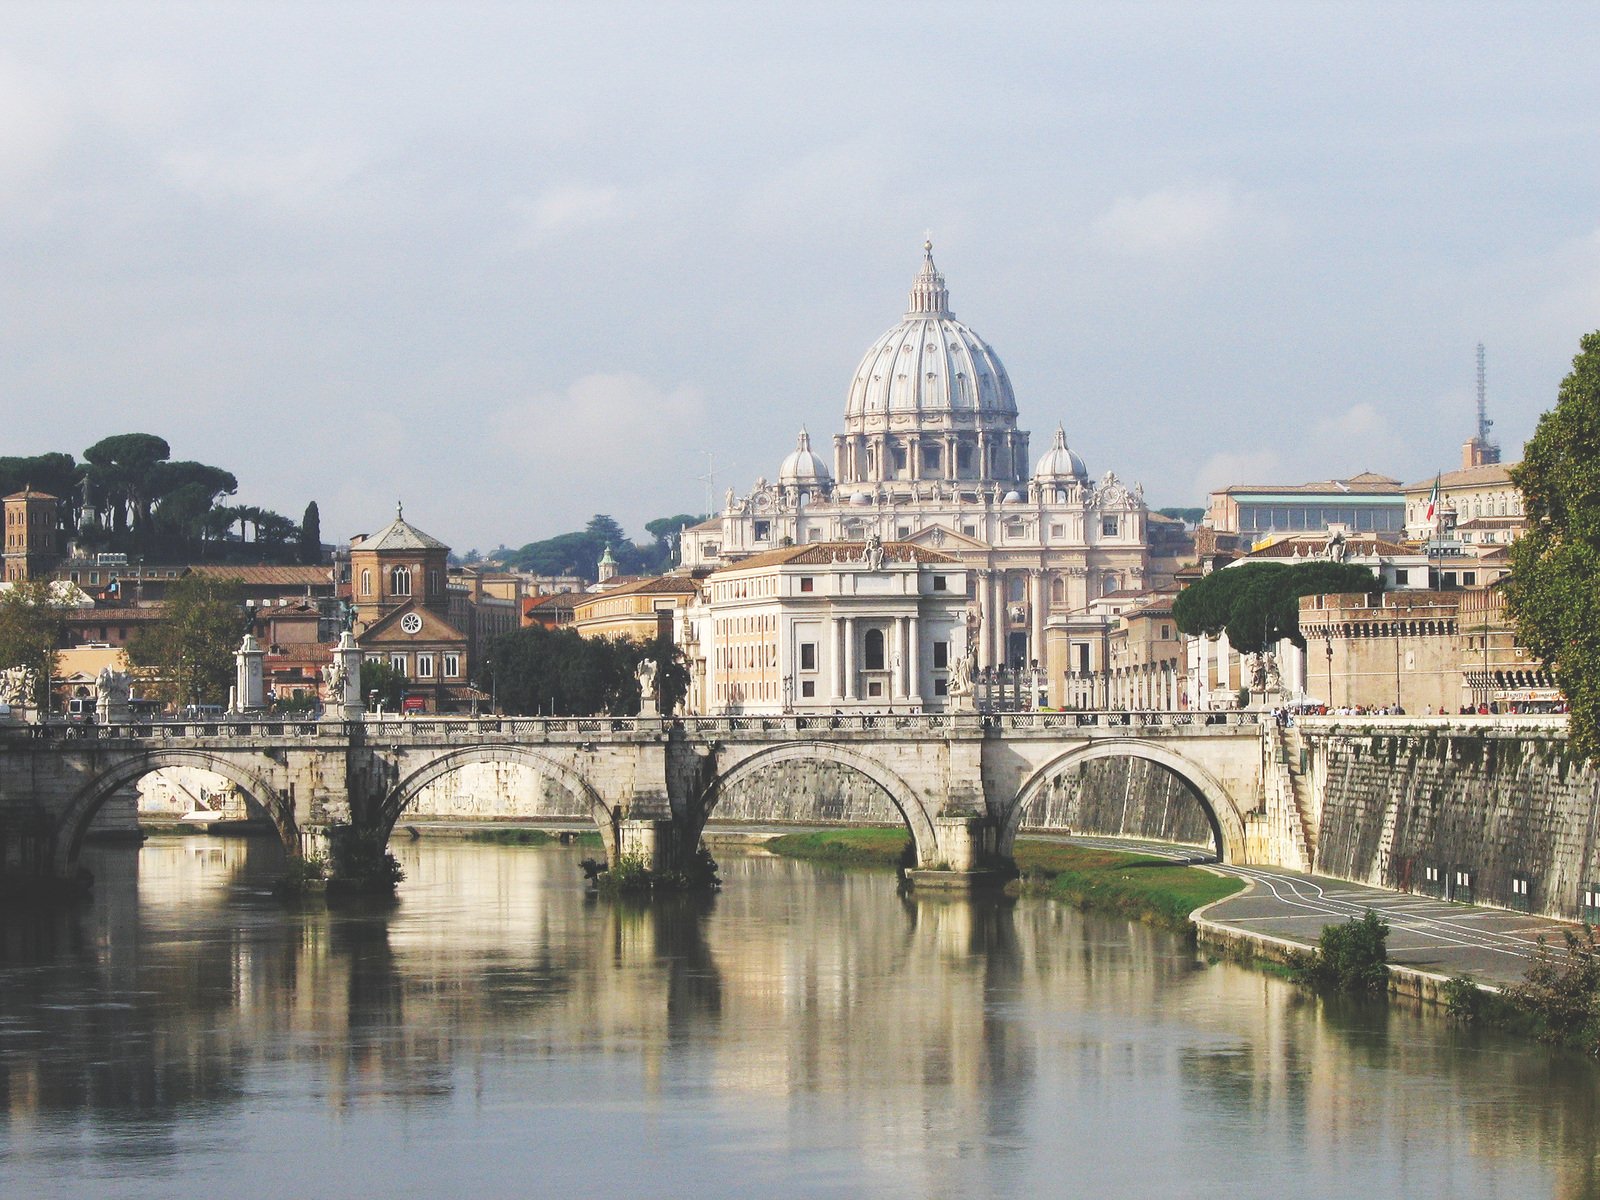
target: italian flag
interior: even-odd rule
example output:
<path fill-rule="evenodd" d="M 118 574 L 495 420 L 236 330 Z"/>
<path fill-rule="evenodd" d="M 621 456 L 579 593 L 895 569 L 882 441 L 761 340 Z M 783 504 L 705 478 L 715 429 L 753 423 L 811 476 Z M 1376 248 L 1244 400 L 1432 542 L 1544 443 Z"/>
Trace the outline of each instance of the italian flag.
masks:
<path fill-rule="evenodd" d="M 1431 492 L 1424 520 L 1434 521 L 1439 505 L 1440 482 L 1442 473 L 1436 475 L 1436 479 Z"/>

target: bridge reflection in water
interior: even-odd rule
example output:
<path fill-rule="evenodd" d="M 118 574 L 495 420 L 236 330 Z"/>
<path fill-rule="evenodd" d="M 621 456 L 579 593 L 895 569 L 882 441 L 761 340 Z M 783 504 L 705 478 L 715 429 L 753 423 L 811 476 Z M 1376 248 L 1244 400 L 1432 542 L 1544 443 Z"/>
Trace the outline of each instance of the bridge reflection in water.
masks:
<path fill-rule="evenodd" d="M 1596 1182 L 1595 1066 L 1390 1008 L 1318 1004 L 1276 979 L 1200 961 L 1176 939 L 1130 922 L 1093 919 L 1049 902 L 960 902 L 896 894 L 892 875 L 728 855 L 729 890 L 714 898 L 641 908 L 594 901 L 573 886 L 576 852 L 426 841 L 398 847 L 411 880 L 399 904 L 371 909 L 286 911 L 265 895 L 282 855 L 275 843 L 159 839 L 140 850 L 90 849 L 101 897 L 85 909 L 8 911 L 0 921 L 0 1171 L 18 1195 L 91 1194 L 115 1173 L 119 1196 L 454 1194 L 818 1195 L 1280 1195 L 1287 1178 L 1300 1196 L 1454 1195 L 1590 1196 Z"/>

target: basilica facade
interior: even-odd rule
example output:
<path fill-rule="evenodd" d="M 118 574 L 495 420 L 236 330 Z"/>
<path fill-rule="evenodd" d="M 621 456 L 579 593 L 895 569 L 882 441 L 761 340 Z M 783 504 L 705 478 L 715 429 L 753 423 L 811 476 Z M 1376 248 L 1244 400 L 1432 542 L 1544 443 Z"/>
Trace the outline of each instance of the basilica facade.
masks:
<path fill-rule="evenodd" d="M 975 668 L 1040 666 L 1055 676 L 1079 663 L 1046 663 L 1047 643 L 1072 654 L 1072 630 L 1092 621 L 1091 604 L 1104 596 L 1150 584 L 1149 522 L 1141 486 L 1127 486 L 1109 471 L 1095 480 L 1058 425 L 1048 449 L 1032 464 L 1010 379 L 995 350 L 951 312 L 946 284 L 927 244 L 905 316 L 870 346 L 850 382 L 842 432 L 833 437 L 833 465 L 824 463 L 804 430 L 772 482 L 762 478 L 744 497 L 728 491 L 721 513 L 683 533 L 683 565 L 689 569 L 728 568 L 751 556 L 814 543 L 893 543 L 925 549 L 957 563 L 968 599 L 967 647 L 950 647 L 952 656 L 966 652 Z"/>

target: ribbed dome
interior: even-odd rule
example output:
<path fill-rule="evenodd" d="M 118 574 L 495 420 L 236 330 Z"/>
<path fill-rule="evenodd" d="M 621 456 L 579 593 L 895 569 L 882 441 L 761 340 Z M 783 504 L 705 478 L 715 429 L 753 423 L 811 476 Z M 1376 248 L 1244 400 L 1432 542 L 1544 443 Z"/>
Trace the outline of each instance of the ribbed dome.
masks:
<path fill-rule="evenodd" d="M 1087 480 L 1088 476 L 1086 465 L 1082 459 L 1068 448 L 1063 426 L 1058 425 L 1051 448 L 1040 458 L 1034 472 L 1034 480 L 1041 482 L 1053 482 L 1071 479 L 1079 481 Z"/>
<path fill-rule="evenodd" d="M 863 358 L 852 382 L 846 412 L 847 427 L 869 415 L 958 412 L 976 413 L 1014 419 L 1018 411 L 1011 383 L 995 351 L 971 329 L 955 319 L 948 306 L 948 289 L 933 261 L 930 242 L 925 242 L 924 264 L 911 289 L 910 304 L 904 320 L 879 338 Z"/>
<path fill-rule="evenodd" d="M 783 460 L 778 473 L 778 484 L 785 485 L 826 487 L 831 485 L 832 478 L 830 470 L 820 457 L 812 452 L 808 433 L 803 428 L 798 435 L 797 448 Z"/>

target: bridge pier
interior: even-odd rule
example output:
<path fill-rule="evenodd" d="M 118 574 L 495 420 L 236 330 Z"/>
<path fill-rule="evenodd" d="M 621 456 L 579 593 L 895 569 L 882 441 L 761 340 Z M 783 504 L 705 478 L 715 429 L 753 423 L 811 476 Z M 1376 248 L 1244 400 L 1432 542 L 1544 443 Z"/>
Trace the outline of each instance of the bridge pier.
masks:
<path fill-rule="evenodd" d="M 915 888 L 928 890 L 968 892 L 1000 886 L 1017 873 L 1009 858 L 998 853 L 1000 829 L 993 817 L 973 815 L 946 815 L 933 818 L 936 847 L 936 862 L 932 866 L 913 869 L 906 874 Z"/>
<path fill-rule="evenodd" d="M 72 898 L 86 896 L 92 888 L 93 875 L 84 868 L 73 865 L 65 874 L 58 869 L 56 849 L 57 830 L 49 815 L 42 811 L 33 814 L 14 816 L 0 823 L 0 902 L 11 900 Z"/>

